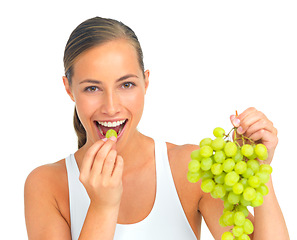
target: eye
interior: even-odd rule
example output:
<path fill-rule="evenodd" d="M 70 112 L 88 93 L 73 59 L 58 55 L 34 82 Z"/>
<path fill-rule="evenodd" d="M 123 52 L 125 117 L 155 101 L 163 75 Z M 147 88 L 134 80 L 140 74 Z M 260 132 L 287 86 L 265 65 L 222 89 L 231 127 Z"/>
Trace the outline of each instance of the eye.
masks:
<path fill-rule="evenodd" d="M 86 87 L 85 90 L 87 92 L 94 92 L 98 90 L 98 87 L 94 86 L 88 86 L 90 87 Z"/>
<path fill-rule="evenodd" d="M 127 89 L 129 89 L 133 87 L 133 86 L 137 86 L 132 82 L 126 82 L 122 84 L 122 88 Z"/>

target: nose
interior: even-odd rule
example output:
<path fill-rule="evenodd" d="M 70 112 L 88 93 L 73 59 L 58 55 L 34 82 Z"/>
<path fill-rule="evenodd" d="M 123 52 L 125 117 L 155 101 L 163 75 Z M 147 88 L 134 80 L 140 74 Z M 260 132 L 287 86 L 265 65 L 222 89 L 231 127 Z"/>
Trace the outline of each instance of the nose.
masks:
<path fill-rule="evenodd" d="M 120 106 L 118 97 L 116 93 L 111 91 L 109 92 L 105 92 L 103 100 L 102 111 L 102 113 L 109 116 L 113 116 L 117 115 L 120 111 Z"/>

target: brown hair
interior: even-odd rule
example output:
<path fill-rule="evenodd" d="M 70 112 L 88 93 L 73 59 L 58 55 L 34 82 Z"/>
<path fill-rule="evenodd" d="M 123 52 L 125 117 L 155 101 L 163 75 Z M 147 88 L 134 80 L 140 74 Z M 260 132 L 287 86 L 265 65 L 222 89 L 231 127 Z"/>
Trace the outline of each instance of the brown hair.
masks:
<path fill-rule="evenodd" d="M 117 20 L 97 17 L 86 20 L 79 25 L 78 25 L 71 34 L 66 45 L 64 53 L 64 62 L 65 76 L 67 77 L 70 87 L 72 83 L 73 69 L 73 64 L 80 54 L 94 47 L 110 41 L 120 39 L 124 39 L 128 41 L 135 49 L 138 57 L 138 62 L 143 73 L 144 73 L 143 53 L 139 42 L 137 37 L 132 29 Z M 78 116 L 77 111 L 75 106 L 74 115 L 74 126 L 78 139 L 78 148 L 80 148 L 85 144 L 87 139 L 86 132 Z"/>

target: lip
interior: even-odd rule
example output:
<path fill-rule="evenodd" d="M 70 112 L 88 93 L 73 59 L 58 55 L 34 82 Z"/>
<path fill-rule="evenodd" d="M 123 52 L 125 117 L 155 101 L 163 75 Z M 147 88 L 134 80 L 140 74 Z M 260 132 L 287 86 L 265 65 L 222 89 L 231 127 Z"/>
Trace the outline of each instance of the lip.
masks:
<path fill-rule="evenodd" d="M 101 133 L 98 128 L 97 126 L 97 122 L 115 122 L 119 121 L 126 120 L 125 124 L 119 135 L 117 137 L 118 141 L 123 134 L 125 130 L 128 120 L 127 118 L 122 118 L 124 119 L 114 119 L 110 120 L 112 119 L 106 120 L 95 120 L 94 123 L 97 133 L 100 139 L 103 139 L 107 137 L 102 134 Z"/>

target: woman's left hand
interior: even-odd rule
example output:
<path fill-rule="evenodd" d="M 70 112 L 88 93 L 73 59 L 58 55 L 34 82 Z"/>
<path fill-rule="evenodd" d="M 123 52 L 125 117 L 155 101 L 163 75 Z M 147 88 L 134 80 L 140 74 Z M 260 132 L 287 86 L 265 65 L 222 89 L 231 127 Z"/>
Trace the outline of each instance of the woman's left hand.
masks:
<path fill-rule="evenodd" d="M 254 108 L 248 108 L 237 117 L 234 115 L 230 116 L 230 119 L 234 127 L 237 127 L 237 133 L 242 135 L 242 134 L 251 139 L 255 142 L 264 144 L 267 148 L 268 152 L 268 157 L 265 161 L 265 163 L 270 164 L 272 160 L 274 153 L 276 147 L 278 143 L 277 130 L 273 125 L 273 123 L 261 112 Z"/>

